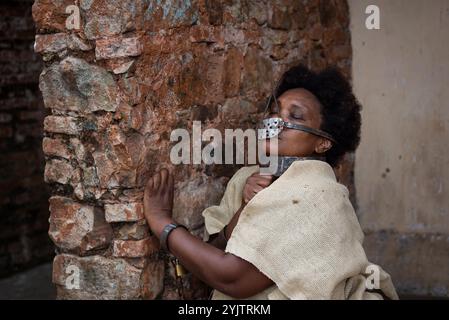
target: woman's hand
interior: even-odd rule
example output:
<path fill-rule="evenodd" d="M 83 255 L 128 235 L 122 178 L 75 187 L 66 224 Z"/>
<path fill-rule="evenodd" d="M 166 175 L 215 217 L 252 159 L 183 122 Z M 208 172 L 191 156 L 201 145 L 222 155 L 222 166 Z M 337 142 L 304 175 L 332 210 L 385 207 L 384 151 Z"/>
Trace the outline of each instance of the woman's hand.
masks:
<path fill-rule="evenodd" d="M 243 204 L 247 205 L 246 204 L 259 192 L 270 185 L 273 181 L 273 175 L 261 175 L 258 171 L 247 178 L 246 183 L 243 189 Z"/>
<path fill-rule="evenodd" d="M 144 214 L 149 225 L 154 234 L 159 237 L 160 234 L 165 225 L 173 222 L 171 217 L 172 215 L 174 190 L 174 184 L 173 175 L 166 169 L 162 169 L 151 177 L 147 182 L 144 193 Z"/>
<path fill-rule="evenodd" d="M 234 229 L 237 224 L 241 213 L 243 209 L 250 200 L 259 192 L 270 185 L 273 180 L 273 175 L 262 175 L 258 172 L 253 174 L 247 178 L 246 183 L 243 189 L 242 201 L 242 205 L 234 215 L 226 227 L 224 235 L 225 241 L 230 238 Z"/>

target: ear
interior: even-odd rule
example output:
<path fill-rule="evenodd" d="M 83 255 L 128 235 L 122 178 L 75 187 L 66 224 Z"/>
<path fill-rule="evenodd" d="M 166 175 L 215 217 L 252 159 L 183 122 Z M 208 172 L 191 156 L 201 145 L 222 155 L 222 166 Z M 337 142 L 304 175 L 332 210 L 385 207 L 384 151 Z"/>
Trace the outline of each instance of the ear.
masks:
<path fill-rule="evenodd" d="M 316 146 L 315 147 L 315 152 L 319 154 L 325 153 L 327 151 L 332 147 L 332 142 L 328 139 L 324 138 L 320 138 Z"/>

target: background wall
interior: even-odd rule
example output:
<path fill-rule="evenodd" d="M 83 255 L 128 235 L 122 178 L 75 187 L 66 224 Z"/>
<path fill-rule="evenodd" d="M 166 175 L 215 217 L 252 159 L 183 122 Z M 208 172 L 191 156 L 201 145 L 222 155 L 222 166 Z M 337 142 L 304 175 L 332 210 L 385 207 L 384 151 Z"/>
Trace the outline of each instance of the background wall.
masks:
<path fill-rule="evenodd" d="M 48 201 L 49 191 L 43 179 L 44 165 L 44 156 L 42 150 L 42 124 L 45 112 L 38 84 L 39 74 L 43 66 L 40 56 L 33 51 L 35 30 L 31 14 L 32 0 L 23 1 L 1 0 L 0 5 L 0 277 L 4 276 L 52 259 L 53 246 L 47 235 L 48 227 Z"/>
<path fill-rule="evenodd" d="M 80 30 L 69 31 L 65 27 L 66 7 L 75 2 L 67 0 L 36 0 L 32 8 L 37 30 L 35 51 L 41 53 L 46 65 L 39 79 L 45 105 L 52 112 L 44 120 L 45 137 L 42 143 L 46 158 L 45 178 L 52 188 L 50 203 L 50 236 L 57 247 L 57 254 L 53 266 L 53 281 L 57 285 L 59 298 L 150 298 L 179 299 L 172 266 L 145 224 L 142 208 L 142 188 L 148 176 L 162 166 L 169 166 L 170 132 L 176 128 L 191 128 L 192 120 L 202 120 L 203 129 L 212 127 L 220 129 L 253 127 L 273 84 L 289 66 L 302 62 L 314 68 L 322 68 L 328 64 L 337 65 L 346 75 L 350 75 L 351 51 L 349 29 L 349 14 L 346 1 L 306 1 L 278 0 L 252 1 L 212 0 L 178 1 L 78 0 L 82 20 Z M 233 166 L 175 166 L 176 189 L 174 215 L 178 221 L 188 226 L 197 234 L 202 234 L 203 223 L 200 212 L 206 207 L 219 202 L 227 181 L 237 168 Z M 188 279 L 185 288 L 186 298 L 206 298 L 208 290 L 194 279 Z M 78 267 L 81 276 L 79 289 L 66 287 L 68 266 Z M 339 171 L 339 178 L 351 188 L 353 157 L 349 156 L 345 165 Z"/>
<path fill-rule="evenodd" d="M 449 150 L 447 146 L 449 134 L 449 41 L 449 2 L 445 0 L 409 0 L 379 1 L 350 0 L 351 28 L 353 51 L 353 80 L 356 93 L 363 106 L 362 143 L 356 154 L 355 177 L 359 217 L 367 234 L 366 245 L 369 257 L 390 272 L 400 292 L 405 295 L 420 295 L 449 296 L 449 184 Z M 366 30 L 365 25 L 365 9 L 370 3 L 380 7 L 381 30 Z"/>

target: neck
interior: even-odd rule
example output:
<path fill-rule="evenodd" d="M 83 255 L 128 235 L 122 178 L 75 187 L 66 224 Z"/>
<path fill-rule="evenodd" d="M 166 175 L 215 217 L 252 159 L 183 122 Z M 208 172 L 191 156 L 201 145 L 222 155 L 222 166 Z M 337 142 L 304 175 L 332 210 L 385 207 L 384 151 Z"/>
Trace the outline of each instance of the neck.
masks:
<path fill-rule="evenodd" d="M 314 160 L 325 161 L 325 157 L 324 156 L 316 155 L 318 156 L 312 155 L 314 156 L 301 157 L 281 156 L 278 159 L 278 165 L 276 171 L 273 175 L 276 177 L 278 177 L 284 173 L 290 166 L 293 162 L 297 161 L 310 160 Z"/>

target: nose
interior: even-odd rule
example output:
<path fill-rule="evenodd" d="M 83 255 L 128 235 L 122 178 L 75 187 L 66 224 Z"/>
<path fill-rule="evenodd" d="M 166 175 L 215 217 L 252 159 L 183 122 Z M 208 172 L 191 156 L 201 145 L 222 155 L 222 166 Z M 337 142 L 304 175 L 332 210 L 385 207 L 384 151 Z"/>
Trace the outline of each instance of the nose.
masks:
<path fill-rule="evenodd" d="M 268 117 L 278 117 L 280 116 L 279 111 L 270 111 L 268 115 L 270 116 Z"/>

